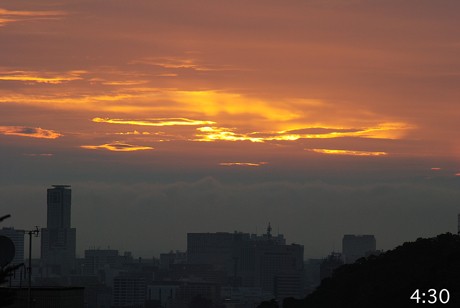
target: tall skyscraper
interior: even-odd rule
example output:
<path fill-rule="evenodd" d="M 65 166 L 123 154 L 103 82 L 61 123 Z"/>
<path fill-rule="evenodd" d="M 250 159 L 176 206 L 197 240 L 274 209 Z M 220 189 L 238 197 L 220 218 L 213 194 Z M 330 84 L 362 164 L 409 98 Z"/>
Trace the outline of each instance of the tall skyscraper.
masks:
<path fill-rule="evenodd" d="M 51 185 L 54 187 L 47 190 L 47 228 L 42 228 L 41 249 L 41 258 L 44 263 L 44 276 L 58 276 L 65 277 L 70 275 L 71 270 L 75 268 L 76 234 L 76 229 L 71 227 L 71 192 L 70 185 Z"/>

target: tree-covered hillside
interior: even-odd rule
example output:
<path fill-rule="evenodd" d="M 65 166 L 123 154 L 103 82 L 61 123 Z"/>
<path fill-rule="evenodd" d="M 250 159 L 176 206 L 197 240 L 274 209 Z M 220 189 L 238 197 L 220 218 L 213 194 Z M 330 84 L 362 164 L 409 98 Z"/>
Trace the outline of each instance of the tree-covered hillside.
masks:
<path fill-rule="evenodd" d="M 318 289 L 303 300 L 292 301 L 284 308 L 295 307 L 322 308 L 348 308 L 411 307 L 460 307 L 460 236 L 448 233 L 432 238 L 420 238 L 413 242 L 407 242 L 396 248 L 380 255 L 359 259 L 356 263 L 344 265 L 338 268 L 331 278 L 324 279 Z M 420 298 L 418 305 L 416 298 L 418 294 Z M 447 304 L 442 304 L 441 301 L 446 302 L 449 296 Z M 437 302 L 429 305 L 428 301 L 433 302 Z"/>

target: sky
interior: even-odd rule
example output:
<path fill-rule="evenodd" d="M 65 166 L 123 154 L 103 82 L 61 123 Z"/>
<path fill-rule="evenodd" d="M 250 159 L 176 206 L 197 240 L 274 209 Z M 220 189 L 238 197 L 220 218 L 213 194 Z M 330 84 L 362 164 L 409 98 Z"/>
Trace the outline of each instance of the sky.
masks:
<path fill-rule="evenodd" d="M 330 0 L 244 1 L 119 1 L 23 1 L 3 0 L 0 6 L 0 210 L 13 216 L 1 224 L 27 230 L 46 226 L 46 189 L 56 184 L 72 185 L 72 226 L 77 228 L 77 254 L 82 257 L 86 248 L 95 247 L 132 251 L 134 256 L 149 258 L 171 250 L 186 250 L 186 232 L 264 232 L 270 221 L 275 234 L 283 233 L 288 242 L 305 245 L 305 258 L 319 258 L 340 250 L 343 234 L 374 234 L 378 249 L 388 250 L 408 241 L 445 232 L 457 232 L 457 215 L 460 211 L 460 3 L 456 1 L 413 0 L 403 1 Z"/>

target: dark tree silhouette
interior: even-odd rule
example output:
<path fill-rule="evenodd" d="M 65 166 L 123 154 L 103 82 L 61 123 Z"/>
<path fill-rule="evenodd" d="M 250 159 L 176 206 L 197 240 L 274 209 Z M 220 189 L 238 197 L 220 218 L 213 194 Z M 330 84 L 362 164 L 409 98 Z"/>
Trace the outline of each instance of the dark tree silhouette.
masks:
<path fill-rule="evenodd" d="M 433 238 L 420 238 L 413 242 L 407 242 L 400 246 L 383 254 L 359 259 L 353 264 L 347 264 L 337 268 L 332 277 L 324 279 L 319 287 L 305 299 L 304 307 L 311 308 L 319 307 L 324 308 L 333 307 L 352 308 L 415 307 L 424 306 L 422 301 L 434 300 L 428 296 L 428 289 L 435 289 L 438 295 L 442 289 L 448 290 L 450 297 L 448 304 L 441 304 L 438 297 L 437 303 L 429 306 L 434 307 L 460 307 L 460 236 L 446 233 Z M 409 299 L 417 289 L 426 295 L 417 304 L 415 299 Z M 287 306 L 283 308 L 297 307 L 295 306 Z M 446 292 L 444 292 L 444 301 L 446 298 Z"/>
<path fill-rule="evenodd" d="M 271 299 L 270 301 L 264 301 L 260 303 L 257 307 L 258 308 L 279 308 L 279 304 L 278 303 L 275 299 Z"/>
<path fill-rule="evenodd" d="M 208 299 L 203 297 L 200 295 L 196 295 L 192 300 L 189 305 L 189 308 L 212 308 L 212 301 Z"/>

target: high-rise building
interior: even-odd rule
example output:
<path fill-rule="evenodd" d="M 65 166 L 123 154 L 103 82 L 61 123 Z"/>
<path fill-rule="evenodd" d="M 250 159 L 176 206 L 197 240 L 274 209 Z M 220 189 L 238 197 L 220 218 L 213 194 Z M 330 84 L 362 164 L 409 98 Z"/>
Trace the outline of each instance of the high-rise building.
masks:
<path fill-rule="evenodd" d="M 365 256 L 367 252 L 372 252 L 376 251 L 376 240 L 374 235 L 344 235 L 342 242 L 342 253 L 345 259 L 345 263 L 354 263 L 356 260 Z"/>
<path fill-rule="evenodd" d="M 76 236 L 76 229 L 71 227 L 71 192 L 70 185 L 51 185 L 54 187 L 47 190 L 47 228 L 42 228 L 41 247 L 41 258 L 44 263 L 43 276 L 47 277 L 54 276 L 58 276 L 65 277 L 70 275 L 71 270 L 75 268 Z"/>
<path fill-rule="evenodd" d="M 221 307 L 220 292 L 220 285 L 216 283 L 200 281 L 155 281 L 148 285 L 146 297 L 149 300 L 153 300 L 160 301 L 164 307 L 186 308 L 191 307 Z"/>
<path fill-rule="evenodd" d="M 118 307 L 128 306 L 133 307 L 133 306 L 140 307 L 144 305 L 146 297 L 146 283 L 145 278 L 141 275 L 123 273 L 118 276 L 114 277 L 113 298 L 113 306 Z"/>
<path fill-rule="evenodd" d="M 297 290 L 303 290 L 303 258 L 304 250 L 303 246 L 294 244 L 287 246 L 283 235 L 274 236 L 270 233 L 272 229 L 269 223 L 267 233 L 261 236 L 241 232 L 227 233 L 223 232 L 213 233 L 188 233 L 187 240 L 187 259 L 189 264 L 213 264 L 215 269 L 226 271 L 230 284 L 235 287 L 260 287 L 262 291 L 274 294 L 275 278 L 278 279 L 278 292 L 280 296 L 287 294 L 284 289 L 296 285 L 296 296 L 302 293 Z"/>
<path fill-rule="evenodd" d="M 0 231 L 0 236 L 5 236 L 11 239 L 15 247 L 15 254 L 13 259 L 9 265 L 16 265 L 24 263 L 24 230 L 16 230 L 12 227 L 3 227 Z M 10 277 L 10 281 L 12 286 L 19 286 L 24 278 L 23 272 L 26 271 L 24 267 L 19 268 L 21 269 L 16 270 L 12 277 Z"/>
<path fill-rule="evenodd" d="M 97 275 L 99 270 L 108 269 L 114 269 L 122 266 L 119 257 L 118 250 L 114 250 L 106 249 L 108 250 L 95 249 L 90 250 L 85 250 L 85 257 L 82 272 L 85 275 Z"/>
<path fill-rule="evenodd" d="M 187 233 L 187 262 L 190 264 L 211 264 L 215 265 L 216 269 L 223 270 L 229 273 L 233 272 L 232 246 L 233 233 L 219 232 L 215 233 Z"/>
<path fill-rule="evenodd" d="M 304 250 L 303 246 L 295 244 L 289 245 L 264 245 L 258 244 L 254 247 L 255 253 L 255 272 L 254 276 L 255 286 L 260 286 L 264 292 L 265 291 L 274 293 L 274 289 L 275 277 L 279 276 L 281 280 L 285 280 L 286 275 L 294 277 L 302 277 L 302 279 L 295 280 L 300 284 L 296 286 L 296 290 L 303 288 L 303 261 Z M 293 296 L 299 298 L 301 297 Z"/>

